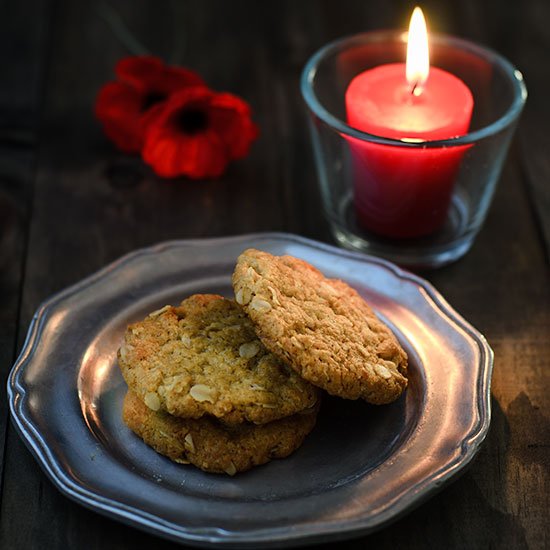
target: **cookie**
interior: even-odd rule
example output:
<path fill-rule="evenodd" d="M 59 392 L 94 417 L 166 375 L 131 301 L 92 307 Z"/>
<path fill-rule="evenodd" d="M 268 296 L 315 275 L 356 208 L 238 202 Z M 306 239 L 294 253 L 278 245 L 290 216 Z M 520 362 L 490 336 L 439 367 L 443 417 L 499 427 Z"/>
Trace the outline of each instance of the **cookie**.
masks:
<path fill-rule="evenodd" d="M 239 256 L 232 280 L 237 303 L 241 304 L 255 325 L 257 334 L 267 349 L 289 364 L 300 376 L 331 394 L 349 399 L 361 398 L 372 404 L 389 403 L 398 398 L 407 386 L 407 356 L 388 327 L 380 321 L 358 293 L 343 281 L 325 278 L 321 272 L 306 262 L 291 256 L 276 256 L 250 248 Z"/>
<path fill-rule="evenodd" d="M 178 463 L 186 464 L 190 463 L 207 472 L 234 474 L 268 462 L 272 459 L 287 457 L 301 445 L 305 437 L 314 427 L 317 415 L 318 405 L 292 416 L 261 425 L 243 424 L 230 427 L 212 418 L 188 419 L 178 418 L 161 411 L 155 412 L 145 405 L 134 392 L 129 391 L 125 398 L 123 408 L 123 420 L 129 428 L 159 453 Z"/>
<path fill-rule="evenodd" d="M 227 423 L 240 423 L 246 421 L 261 424 L 294 414 L 315 405 L 320 391 L 307 382 L 265 348 L 257 338 L 253 325 L 240 306 L 233 301 L 216 295 L 194 295 L 183 301 L 179 307 L 167 306 L 151 314 L 145 319 L 129 326 L 118 354 L 118 362 L 128 386 L 154 411 L 163 410 L 175 416 L 198 419 L 207 413 Z"/>

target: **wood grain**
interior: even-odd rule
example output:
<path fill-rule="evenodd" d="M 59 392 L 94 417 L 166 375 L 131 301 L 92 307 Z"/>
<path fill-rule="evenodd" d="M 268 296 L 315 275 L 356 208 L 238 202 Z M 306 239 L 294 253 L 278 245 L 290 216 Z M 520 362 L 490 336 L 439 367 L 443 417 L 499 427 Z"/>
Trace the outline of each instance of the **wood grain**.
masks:
<path fill-rule="evenodd" d="M 528 98 L 518 131 L 519 141 L 521 148 L 521 163 L 524 173 L 524 183 L 527 187 L 529 197 L 532 203 L 532 214 L 538 229 L 538 237 L 542 242 L 545 249 L 546 261 L 550 263 L 550 187 L 547 183 L 550 179 L 549 141 L 547 123 L 550 119 L 550 104 L 547 97 L 550 92 L 550 84 L 544 59 L 550 49 L 550 36 L 546 22 L 550 16 L 550 3 L 544 0 L 531 0 L 525 3 L 507 3 L 505 11 L 501 9 L 502 3 L 494 0 L 490 0 L 477 7 L 476 16 L 468 18 L 470 22 L 476 21 L 475 26 L 476 30 L 474 38 L 488 40 L 493 47 L 509 59 L 523 73 L 528 91 Z"/>
<path fill-rule="evenodd" d="M 36 19 L 29 23 L 26 16 L 26 10 L 22 4 L 11 4 L 4 6 L 3 16 L 0 20 L 0 66 L 2 70 L 2 85 L 0 89 L 0 295 L 2 303 L 0 310 L 0 383 L 5 387 L 9 371 L 15 359 L 18 331 L 19 311 L 25 271 L 29 224 L 32 202 L 35 155 L 46 55 L 48 22 L 45 2 L 36 2 Z M 8 408 L 6 399 L 0 399 L 0 472 L 3 472 L 6 435 L 8 423 Z M 0 494 L 2 490 L 2 477 L 0 477 Z M 24 35 L 29 32 L 28 40 Z"/>
<path fill-rule="evenodd" d="M 307 57 L 331 39 L 365 30 L 406 26 L 411 3 L 356 0 L 255 2 L 251 0 L 165 2 L 121 0 L 110 3 L 148 50 L 199 71 L 214 88 L 240 94 L 251 103 L 262 134 L 248 158 L 233 165 L 224 177 L 212 182 L 160 181 L 137 159 L 117 153 L 106 140 L 93 117 L 93 102 L 99 86 L 113 77 L 114 63 L 128 52 L 98 13 L 99 2 L 37 1 L 31 22 L 25 21 L 22 5 L 7 14 L 0 59 L 10 72 L 10 87 L 0 93 L 0 210 L 4 235 L 0 245 L 0 289 L 6 298 L 0 313 L 0 373 L 5 376 L 36 308 L 45 297 L 77 281 L 125 253 L 162 240 L 282 230 L 326 241 L 331 240 L 320 202 L 298 79 Z M 545 548 L 550 544 L 546 515 L 550 504 L 549 455 L 550 292 L 548 278 L 545 188 L 549 178 L 544 119 L 548 114 L 548 72 L 537 64 L 541 46 L 549 48 L 548 3 L 536 0 L 521 3 L 466 0 L 462 2 L 428 0 L 424 3 L 432 29 L 474 39 L 500 51 L 525 71 L 531 97 L 485 225 L 470 253 L 456 264 L 426 275 L 457 310 L 487 337 L 496 354 L 493 382 L 493 422 L 486 442 L 470 469 L 449 487 L 392 526 L 370 536 L 341 543 L 346 548 Z M 90 512 L 61 495 L 46 478 L 11 428 L 3 451 L 5 458 L 0 514 L 0 549 L 83 549 L 172 548 L 177 546 Z M 0 399 L 0 439 L 5 428 L 6 406 Z M 43 102 L 41 133 L 35 132 L 39 102 Z M 45 63 L 47 68 L 46 90 L 39 89 Z M 10 32 L 19 47 L 7 48 Z M 51 25 L 51 45 L 47 48 L 46 29 Z"/>

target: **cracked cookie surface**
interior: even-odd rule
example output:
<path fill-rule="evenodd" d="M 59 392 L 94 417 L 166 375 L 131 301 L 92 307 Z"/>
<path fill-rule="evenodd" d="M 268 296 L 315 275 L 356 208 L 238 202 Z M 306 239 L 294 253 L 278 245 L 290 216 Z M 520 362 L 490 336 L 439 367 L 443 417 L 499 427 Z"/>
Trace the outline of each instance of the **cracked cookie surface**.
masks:
<path fill-rule="evenodd" d="M 294 414 L 315 405 L 319 396 L 319 390 L 304 380 L 283 361 L 268 351 L 258 339 L 251 321 L 235 302 L 216 295 L 194 295 L 183 301 L 178 307 L 168 306 L 150 314 L 147 318 L 129 326 L 118 354 L 118 363 L 128 385 L 152 411 L 163 410 L 175 416 L 198 419 L 207 413 L 227 423 L 234 424 L 246 421 L 261 424 Z"/>
<path fill-rule="evenodd" d="M 174 417 L 162 411 L 155 412 L 145 405 L 135 393 L 129 391 L 125 398 L 123 408 L 123 419 L 127 426 L 150 446 L 173 461 L 184 464 L 192 464 L 207 472 L 234 474 L 268 462 L 272 459 L 287 457 L 299 447 L 308 433 L 313 429 L 317 418 L 318 405 L 294 415 L 262 425 L 244 424 L 229 427 L 210 417 L 203 417 L 199 419 L 187 419 Z"/>
<path fill-rule="evenodd" d="M 239 256 L 232 280 L 237 303 L 241 304 L 255 326 L 258 336 L 267 349 L 288 363 L 300 376 L 331 394 L 349 399 L 361 398 L 373 404 L 389 403 L 398 398 L 407 386 L 407 356 L 388 327 L 379 319 L 357 292 L 343 281 L 325 278 L 321 272 L 306 262 L 291 256 L 277 256 L 249 248 Z"/>

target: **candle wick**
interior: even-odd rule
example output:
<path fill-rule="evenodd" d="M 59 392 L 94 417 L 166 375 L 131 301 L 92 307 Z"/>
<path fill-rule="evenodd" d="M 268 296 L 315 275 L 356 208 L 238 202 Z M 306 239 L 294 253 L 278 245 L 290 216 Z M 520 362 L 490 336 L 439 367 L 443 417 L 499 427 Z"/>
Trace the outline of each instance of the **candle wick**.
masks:
<path fill-rule="evenodd" d="M 410 91 L 411 95 L 415 97 L 419 97 L 422 93 L 423 91 L 423 87 L 421 83 L 417 81 L 416 81 L 412 87 Z"/>

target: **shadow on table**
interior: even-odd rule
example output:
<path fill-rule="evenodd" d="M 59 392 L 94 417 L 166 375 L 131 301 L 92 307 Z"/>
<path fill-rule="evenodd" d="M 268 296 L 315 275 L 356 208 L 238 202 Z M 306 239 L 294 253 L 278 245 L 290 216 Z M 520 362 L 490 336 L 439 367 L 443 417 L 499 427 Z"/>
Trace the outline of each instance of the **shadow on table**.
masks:
<path fill-rule="evenodd" d="M 524 529 L 512 515 L 500 510 L 507 504 L 506 472 L 510 440 L 510 429 L 507 417 L 497 401 L 492 397 L 492 418 L 490 430 L 480 452 L 462 476 L 445 488 L 440 493 L 394 524 L 372 535 L 343 543 L 346 548 L 363 548 L 366 544 L 373 548 L 507 548 L 521 549 L 528 548 Z M 329 544 L 321 548 L 330 548 Z"/>

